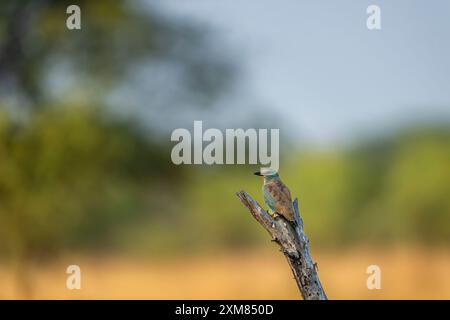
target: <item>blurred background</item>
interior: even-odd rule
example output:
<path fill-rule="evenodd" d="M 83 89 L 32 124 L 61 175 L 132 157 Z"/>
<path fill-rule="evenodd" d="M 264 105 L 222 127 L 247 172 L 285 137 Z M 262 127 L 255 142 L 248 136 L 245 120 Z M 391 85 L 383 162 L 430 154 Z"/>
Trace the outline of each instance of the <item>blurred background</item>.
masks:
<path fill-rule="evenodd" d="M 450 48 L 450 3 L 446 1 L 376 1 L 381 8 L 382 30 L 370 32 L 366 27 L 368 1 L 287 1 L 249 0 L 238 3 L 218 0 L 104 1 L 0 1 L 0 298 L 85 299 L 100 298 L 177 299 L 299 299 L 299 294 L 286 261 L 234 194 L 243 188 L 262 203 L 261 180 L 251 174 L 258 166 L 175 166 L 170 160 L 170 132 L 179 127 L 192 130 L 193 120 L 203 120 L 205 128 L 279 128 L 281 136 L 280 175 L 300 202 L 300 208 L 324 288 L 331 299 L 450 299 Z M 75 264 L 81 266 L 81 290 L 66 290 L 66 267 Z M 75 3 L 81 7 L 81 30 L 66 29 L 66 7 Z M 373 263 L 381 267 L 381 290 L 366 289 L 366 268 Z"/>

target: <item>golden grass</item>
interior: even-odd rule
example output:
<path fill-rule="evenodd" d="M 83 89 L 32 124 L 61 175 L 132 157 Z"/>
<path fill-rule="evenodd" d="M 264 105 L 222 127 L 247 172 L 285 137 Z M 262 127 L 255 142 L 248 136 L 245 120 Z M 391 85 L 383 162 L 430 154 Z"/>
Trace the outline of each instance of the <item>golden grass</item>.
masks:
<path fill-rule="evenodd" d="M 255 251 L 188 257 L 175 257 L 156 260 L 118 257 L 67 257 L 55 263 L 30 267 L 33 292 L 33 298 L 40 299 L 299 299 L 298 291 L 287 264 L 282 255 L 275 250 Z M 409 248 L 373 249 L 347 249 L 343 252 L 314 250 L 313 255 L 319 266 L 319 276 L 330 299 L 450 299 L 450 251 L 443 249 L 413 249 Z M 0 299 L 24 298 L 15 289 L 13 271 L 7 265 L 0 265 Z M 68 264 L 79 264 L 82 272 L 82 290 L 68 290 L 65 286 L 67 275 L 65 271 Z M 382 271 L 381 290 L 368 290 L 366 286 L 366 267 L 372 264 L 379 265 Z"/>

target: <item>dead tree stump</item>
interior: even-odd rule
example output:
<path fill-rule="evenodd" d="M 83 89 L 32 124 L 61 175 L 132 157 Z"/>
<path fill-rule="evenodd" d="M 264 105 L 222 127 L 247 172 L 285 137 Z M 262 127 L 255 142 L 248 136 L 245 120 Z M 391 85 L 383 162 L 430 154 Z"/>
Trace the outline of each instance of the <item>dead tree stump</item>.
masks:
<path fill-rule="evenodd" d="M 295 213 L 296 226 L 295 227 L 281 216 L 272 216 L 266 211 L 248 194 L 244 191 L 241 191 L 236 194 L 244 205 L 247 207 L 252 215 L 271 236 L 273 241 L 279 245 L 291 269 L 300 292 L 304 300 L 327 300 L 327 297 L 323 289 L 317 273 L 317 268 L 310 255 L 309 250 L 309 240 L 304 232 L 303 223 L 299 213 L 297 198 L 293 202 Z"/>

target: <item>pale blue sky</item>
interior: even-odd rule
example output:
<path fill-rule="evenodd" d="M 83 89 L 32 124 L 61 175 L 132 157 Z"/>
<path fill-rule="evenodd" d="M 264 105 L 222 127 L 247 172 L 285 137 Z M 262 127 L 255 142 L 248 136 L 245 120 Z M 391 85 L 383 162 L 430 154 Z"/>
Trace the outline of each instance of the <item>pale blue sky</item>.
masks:
<path fill-rule="evenodd" d="M 210 0 L 164 0 L 157 3 L 168 14 L 208 25 L 216 31 L 218 43 L 222 42 L 234 52 L 242 69 L 242 86 L 260 101 L 272 108 L 276 108 L 284 127 L 297 128 L 293 131 L 297 138 L 325 144 L 345 141 L 359 135 L 388 130 L 413 119 L 450 119 L 450 0 L 345 1 L 246 0 L 242 1 Z M 371 3 L 381 6 L 382 31 L 369 31 L 366 27 L 366 9 Z"/>

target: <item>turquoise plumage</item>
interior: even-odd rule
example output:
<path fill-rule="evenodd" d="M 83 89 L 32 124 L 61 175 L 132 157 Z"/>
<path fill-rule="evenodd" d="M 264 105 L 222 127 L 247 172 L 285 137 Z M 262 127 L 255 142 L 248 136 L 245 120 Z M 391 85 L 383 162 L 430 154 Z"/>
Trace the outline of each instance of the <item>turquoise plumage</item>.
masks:
<path fill-rule="evenodd" d="M 272 196 L 267 187 L 265 183 L 264 184 L 262 188 L 263 193 L 265 202 L 269 208 L 270 209 L 274 212 L 276 212 L 276 199 Z"/>
<path fill-rule="evenodd" d="M 267 168 L 262 168 L 261 171 L 255 173 L 255 175 L 264 176 L 264 180 L 263 191 L 264 199 L 267 205 L 273 212 L 283 216 L 286 219 L 291 222 L 295 222 L 295 218 L 294 209 L 289 189 L 287 188 L 281 180 L 277 172 L 271 169 Z"/>

